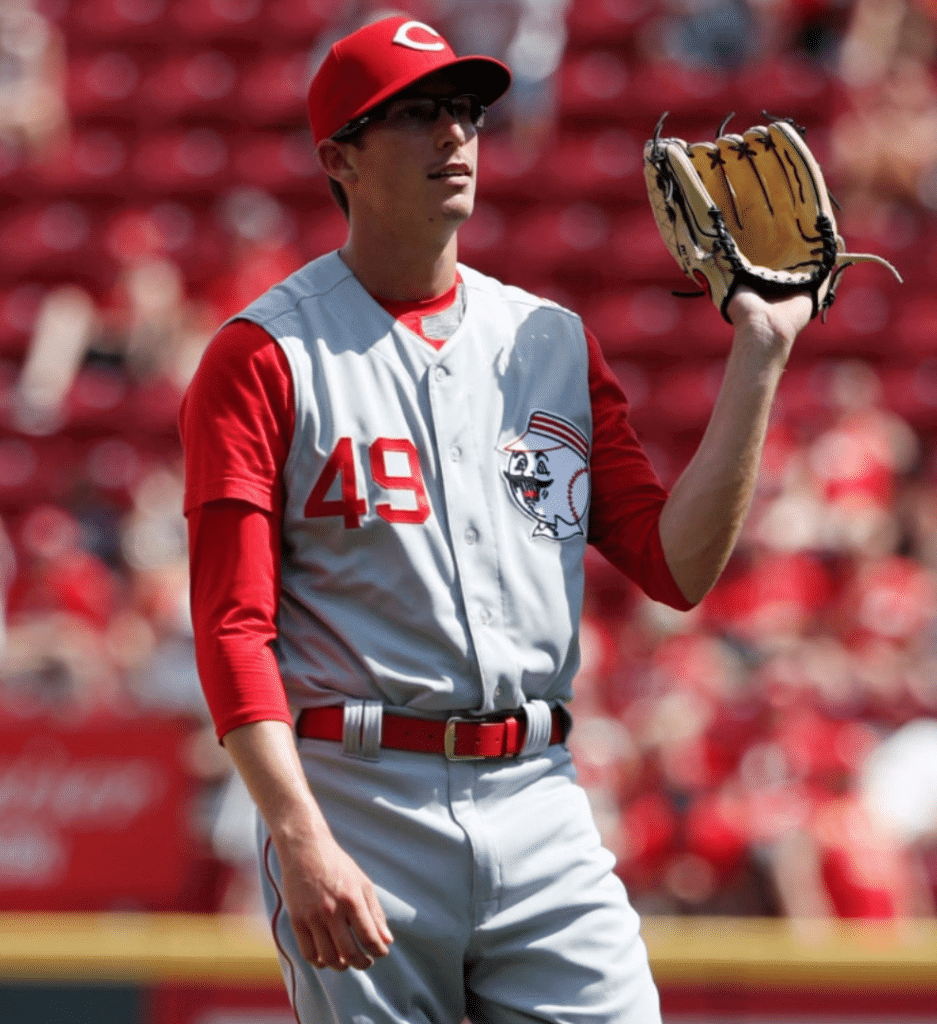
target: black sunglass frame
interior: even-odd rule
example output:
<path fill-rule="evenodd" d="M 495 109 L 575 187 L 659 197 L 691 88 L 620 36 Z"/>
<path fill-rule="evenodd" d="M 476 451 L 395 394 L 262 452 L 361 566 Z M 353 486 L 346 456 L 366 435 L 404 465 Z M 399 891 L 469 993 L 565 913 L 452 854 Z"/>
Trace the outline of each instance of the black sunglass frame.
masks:
<path fill-rule="evenodd" d="M 487 106 L 483 104 L 478 96 L 472 93 L 463 93 L 456 96 L 446 97 L 413 96 L 407 97 L 396 96 L 363 115 L 349 122 L 336 131 L 331 137 L 334 141 L 341 141 L 346 140 L 357 134 L 369 124 L 378 122 L 385 119 L 388 109 L 392 104 L 401 100 L 432 99 L 435 104 L 435 109 L 432 124 L 438 119 L 440 110 L 445 109 L 454 120 L 458 120 L 453 107 L 453 102 L 464 96 L 469 96 L 477 102 L 478 113 L 472 120 L 473 125 L 477 127 L 487 110 Z"/>

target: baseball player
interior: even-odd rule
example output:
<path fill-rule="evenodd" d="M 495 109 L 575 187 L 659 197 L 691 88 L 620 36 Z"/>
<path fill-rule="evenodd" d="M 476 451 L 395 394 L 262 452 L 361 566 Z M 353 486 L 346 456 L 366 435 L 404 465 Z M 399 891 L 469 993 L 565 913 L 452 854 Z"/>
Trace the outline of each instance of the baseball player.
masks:
<path fill-rule="evenodd" d="M 749 505 L 773 394 L 795 335 L 811 314 L 805 295 L 769 305 L 743 288 L 729 306 L 735 332 L 723 387 L 699 451 L 669 495 L 660 484 L 628 422 L 626 401 L 594 338 L 574 313 L 457 263 L 457 229 L 472 213 L 483 111 L 509 87 L 509 69 L 488 57 L 457 57 L 432 26 L 395 16 L 356 31 L 333 46 L 309 88 L 309 112 L 318 155 L 349 221 L 345 246 L 302 267 L 223 326 L 207 350 L 182 405 L 194 623 L 199 670 L 218 733 L 259 808 L 258 837 L 264 893 L 290 999 L 301 1024 L 557 1023 L 650 1024 L 661 1016 L 635 912 L 602 846 L 564 741 L 571 724 L 565 707 L 577 669 L 585 545 L 590 542 L 652 597 L 684 610 L 701 600 L 727 561 Z"/>

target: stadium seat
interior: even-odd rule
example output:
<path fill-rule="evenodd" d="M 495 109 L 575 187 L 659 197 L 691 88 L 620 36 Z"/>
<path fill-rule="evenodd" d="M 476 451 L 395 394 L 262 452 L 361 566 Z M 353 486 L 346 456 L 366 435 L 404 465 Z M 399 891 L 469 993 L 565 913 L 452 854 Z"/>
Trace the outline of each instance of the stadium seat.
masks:
<path fill-rule="evenodd" d="M 520 200 L 527 204 L 543 194 L 544 178 L 544 168 L 549 162 L 549 152 L 541 157 L 519 151 L 505 134 L 485 138 L 479 152 L 478 183 L 478 195 L 496 202 L 505 202 L 512 210 Z"/>
<path fill-rule="evenodd" d="M 649 15 L 654 13 L 654 5 L 645 0 L 575 0 L 570 6 L 566 19 L 568 38 L 567 46 L 570 51 L 594 45 L 625 47 L 631 40 L 635 31 Z"/>
<path fill-rule="evenodd" d="M 610 220 L 602 208 L 589 202 L 572 204 L 535 206 L 530 212 L 516 219 L 511 228 L 513 256 L 518 262 L 540 273 L 551 270 L 603 273 L 609 264 L 607 252 L 610 238 Z"/>
<path fill-rule="evenodd" d="M 64 28 L 70 43 L 91 47 L 109 46 L 116 43 L 137 44 L 147 44 L 164 40 L 167 26 L 164 20 L 166 0 L 79 0 L 73 9 L 68 12 Z"/>
<path fill-rule="evenodd" d="M 472 217 L 464 224 L 459 233 L 459 257 L 482 272 L 497 276 L 503 273 L 514 259 L 513 248 L 507 241 L 509 236 L 507 228 L 508 222 L 506 216 L 492 203 L 480 200 L 476 204 Z"/>
<path fill-rule="evenodd" d="M 662 426 L 681 431 L 689 429 L 702 430 L 708 421 L 721 383 L 724 369 L 722 362 L 717 360 L 702 362 L 688 355 L 688 362 L 657 375 L 645 405 L 646 413 L 651 410 Z"/>
<path fill-rule="evenodd" d="M 193 118 L 211 118 L 215 120 L 226 120 L 237 113 L 232 100 L 238 76 L 235 63 L 218 49 L 203 49 L 193 52 L 173 53 L 144 76 L 139 88 L 139 117 L 143 122 L 155 121 L 178 122 Z"/>
<path fill-rule="evenodd" d="M 45 291 L 38 283 L 32 281 L 6 287 L 0 290 L 0 356 L 10 357 L 17 363 L 25 352 Z"/>
<path fill-rule="evenodd" d="M 167 12 L 167 21 L 175 31 L 192 40 L 256 40 L 259 36 L 264 0 L 175 0 Z"/>
<path fill-rule="evenodd" d="M 313 189 L 324 194 L 326 189 L 323 173 L 317 161 L 309 132 L 303 130 L 294 133 L 272 132 L 255 132 L 246 134 L 235 140 L 233 149 L 234 175 L 238 183 L 266 190 L 278 196 L 308 196 Z"/>
<path fill-rule="evenodd" d="M 562 64 L 559 79 L 559 112 L 563 123 L 573 128 L 587 122 L 624 121 L 631 98 L 631 75 L 625 60 L 613 50 L 598 48 L 573 56 Z"/>
<path fill-rule="evenodd" d="M 347 237 L 347 222 L 338 207 L 334 204 L 307 211 L 301 222 L 297 243 L 304 259 L 310 260 L 333 250 L 342 245 Z"/>
<path fill-rule="evenodd" d="M 635 288 L 618 287 L 599 293 L 583 311 L 584 322 L 595 333 L 608 357 L 637 357 L 670 354 L 684 350 L 685 339 L 677 334 L 681 321 L 679 301 L 663 288 L 648 286 Z"/>
<path fill-rule="evenodd" d="M 892 362 L 882 367 L 880 374 L 884 405 L 907 421 L 918 432 L 929 434 L 937 430 L 937 355 L 914 363 Z"/>
<path fill-rule="evenodd" d="M 68 433 L 72 436 L 117 432 L 127 430 L 135 419 L 136 411 L 132 403 L 128 401 L 130 391 L 129 382 L 123 371 L 117 368 L 101 368 L 90 366 L 80 370 L 73 381 L 66 402 L 66 420 Z"/>
<path fill-rule="evenodd" d="M 664 127 L 664 135 L 674 135 L 693 141 L 698 137 L 711 139 L 716 128 L 739 101 L 735 85 L 727 74 L 718 70 L 684 65 L 676 61 L 660 60 L 646 63 L 627 89 L 619 117 L 646 138 L 651 137 L 658 119 L 666 111 L 669 115 Z"/>
<path fill-rule="evenodd" d="M 287 124 L 306 125 L 306 93 L 310 78 L 309 55 L 305 48 L 294 48 L 265 56 L 249 69 L 240 82 L 238 92 L 238 114 L 249 123 L 260 126 Z"/>
<path fill-rule="evenodd" d="M 614 223 L 610 248 L 611 272 L 622 279 L 638 281 L 653 281 L 671 286 L 674 290 L 693 291 L 695 286 L 682 272 L 664 242 L 647 199 L 643 176 L 636 184 L 642 191 L 643 205 L 632 211 L 617 216 Z"/>
<path fill-rule="evenodd" d="M 104 127 L 76 131 L 71 136 L 63 151 L 54 152 L 30 169 L 34 195 L 46 194 L 52 197 L 95 195 L 119 196 L 126 193 L 129 152 L 126 143 L 117 131 Z"/>
<path fill-rule="evenodd" d="M 646 196 L 642 167 L 642 150 L 644 139 L 635 133 L 619 127 L 605 127 L 591 132 L 569 131 L 562 133 L 556 144 L 541 158 L 539 171 L 544 187 L 554 196 L 570 200 L 587 199 L 600 202 L 646 204 Z"/>
<path fill-rule="evenodd" d="M 176 129 L 146 137 L 137 146 L 132 158 L 132 183 L 138 192 L 157 196 L 192 193 L 214 193 L 228 184 L 231 174 L 228 145 L 222 134 L 211 128 L 200 127 L 183 130 Z"/>
<path fill-rule="evenodd" d="M 68 68 L 67 99 L 71 117 L 78 122 L 85 123 L 90 119 L 131 119 L 137 114 L 137 89 L 141 76 L 141 62 L 137 55 L 122 49 L 109 49 L 104 51 L 70 59 Z"/>
<path fill-rule="evenodd" d="M 338 24 L 346 9 L 345 0 L 267 0 L 262 17 L 262 38 L 289 44 L 304 42 L 312 43 L 323 32 Z"/>
<path fill-rule="evenodd" d="M 937 356 L 937 299 L 930 288 L 908 297 L 907 301 L 902 302 L 899 309 L 895 326 L 894 339 L 901 355 L 923 358 Z"/>
<path fill-rule="evenodd" d="M 101 272 L 101 253 L 94 235 L 92 218 L 80 204 L 69 201 L 58 201 L 45 204 L 28 204 L 0 225 L 0 276 L 9 280 L 24 276 L 35 278 L 66 277 L 73 276 L 83 282 Z"/>
<path fill-rule="evenodd" d="M 798 348 L 815 356 L 823 354 L 875 358 L 886 356 L 894 346 L 892 324 L 893 308 L 886 284 L 868 282 L 867 276 L 859 277 L 860 272 L 854 270 L 852 280 L 846 279 L 838 290 L 836 300 L 828 313 L 826 323 L 815 321 L 798 337 Z"/>

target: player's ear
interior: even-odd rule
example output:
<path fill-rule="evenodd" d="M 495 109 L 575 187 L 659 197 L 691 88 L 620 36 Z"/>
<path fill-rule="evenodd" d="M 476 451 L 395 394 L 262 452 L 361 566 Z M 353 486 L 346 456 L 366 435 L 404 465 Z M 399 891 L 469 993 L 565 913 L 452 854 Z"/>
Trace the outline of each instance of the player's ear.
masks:
<path fill-rule="evenodd" d="M 340 143 L 327 137 L 317 145 L 317 156 L 320 164 L 328 176 L 334 178 L 343 183 L 347 183 L 356 180 L 357 176 L 354 168 L 349 161 L 347 144 Z"/>

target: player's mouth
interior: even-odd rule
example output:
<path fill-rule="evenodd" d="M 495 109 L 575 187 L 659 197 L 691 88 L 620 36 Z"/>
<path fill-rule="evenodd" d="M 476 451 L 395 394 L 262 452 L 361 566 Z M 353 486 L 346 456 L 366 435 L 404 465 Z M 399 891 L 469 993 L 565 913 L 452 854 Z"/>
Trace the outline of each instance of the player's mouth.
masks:
<path fill-rule="evenodd" d="M 469 165 L 462 163 L 452 163 L 429 174 L 428 177 L 434 180 L 451 180 L 455 183 L 463 183 L 472 177 L 472 170 Z"/>

